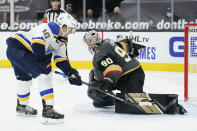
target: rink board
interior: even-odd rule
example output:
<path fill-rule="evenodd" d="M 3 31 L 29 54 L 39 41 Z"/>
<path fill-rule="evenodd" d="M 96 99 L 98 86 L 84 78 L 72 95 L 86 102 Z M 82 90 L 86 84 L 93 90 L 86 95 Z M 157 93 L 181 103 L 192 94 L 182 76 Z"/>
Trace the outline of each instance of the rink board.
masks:
<path fill-rule="evenodd" d="M 142 62 L 141 64 L 144 70 L 151 71 L 166 71 L 179 72 L 183 72 L 184 70 L 184 65 L 182 64 L 177 64 L 161 63 L 144 63 Z M 92 69 L 93 67 L 92 63 L 90 62 L 92 61 L 71 61 L 71 64 L 73 68 L 80 69 Z M 0 68 L 10 68 L 12 67 L 10 62 L 7 60 L 0 60 Z M 53 62 L 53 68 L 57 68 L 56 67 Z"/>
<path fill-rule="evenodd" d="M 133 41 L 136 43 L 141 44 L 146 46 L 147 47 L 141 50 L 140 49 L 140 54 L 137 58 L 141 63 L 142 67 L 146 70 L 157 71 L 168 71 L 183 72 L 184 70 L 183 65 L 184 61 L 183 57 L 184 49 L 184 37 L 183 39 L 184 33 L 182 32 L 133 32 Z M 83 42 L 82 39 L 85 32 L 77 32 L 74 34 L 69 36 L 68 45 L 68 52 L 69 60 L 70 60 L 73 67 L 80 69 L 91 69 L 92 67 L 92 62 L 91 64 L 92 57 L 87 48 Z M 1 39 L 0 37 L 1 44 L 0 53 L 1 51 L 0 60 L 0 67 L 5 68 L 9 68 L 12 66 L 11 65 L 7 59 L 6 54 L 6 47 L 7 49 L 6 39 L 10 36 L 16 32 L 0 32 L 1 34 Z M 116 35 L 119 34 L 123 34 L 124 36 L 128 35 L 128 32 L 104 32 L 104 39 L 107 38 L 111 38 L 112 40 L 116 40 Z"/>

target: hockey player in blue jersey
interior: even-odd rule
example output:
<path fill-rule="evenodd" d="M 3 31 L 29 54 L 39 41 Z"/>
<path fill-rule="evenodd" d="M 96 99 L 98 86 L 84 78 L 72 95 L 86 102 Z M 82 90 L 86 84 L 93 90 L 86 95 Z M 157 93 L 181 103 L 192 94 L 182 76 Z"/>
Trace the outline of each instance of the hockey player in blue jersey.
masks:
<path fill-rule="evenodd" d="M 65 13 L 60 15 L 57 19 L 57 23 L 49 22 L 51 23 L 44 23 L 34 28 L 27 32 L 20 31 L 11 37 L 7 38 L 7 56 L 11 63 L 13 67 L 16 78 L 18 82 L 17 89 L 16 94 L 17 92 L 17 103 L 16 112 L 20 114 L 31 115 L 37 115 L 37 110 L 33 108 L 28 105 L 30 96 L 30 87 L 32 84 L 32 78 L 37 78 L 38 76 L 39 82 L 39 86 L 40 94 L 42 98 L 43 106 L 42 115 L 43 119 L 43 123 L 49 122 L 54 122 L 63 121 L 64 115 L 57 112 L 53 109 L 54 101 L 54 96 L 52 84 L 51 79 L 51 58 L 53 57 L 56 66 L 73 79 L 69 79 L 70 84 L 78 85 L 79 86 L 82 84 L 80 76 L 77 70 L 71 67 L 67 55 L 67 38 L 62 37 L 75 32 L 76 21 L 70 14 Z"/>

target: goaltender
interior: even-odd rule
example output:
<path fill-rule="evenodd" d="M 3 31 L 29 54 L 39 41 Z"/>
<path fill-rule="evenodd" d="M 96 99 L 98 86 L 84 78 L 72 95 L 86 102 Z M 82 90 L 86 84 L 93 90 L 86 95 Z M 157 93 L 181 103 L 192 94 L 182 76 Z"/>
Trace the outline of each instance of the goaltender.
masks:
<path fill-rule="evenodd" d="M 175 113 L 183 114 L 187 112 L 178 102 L 178 95 L 174 94 L 148 94 L 143 92 L 143 88 L 145 76 L 144 72 L 139 61 L 135 57 L 139 55 L 138 50 L 145 47 L 145 46 L 140 45 L 132 42 L 132 40 L 128 38 L 120 40 L 121 41 L 116 42 L 110 39 L 106 39 L 102 40 L 98 32 L 92 30 L 85 34 L 83 38 L 84 41 L 87 45 L 90 52 L 93 56 L 93 65 L 94 69 L 90 73 L 89 80 L 92 85 L 89 86 L 88 92 L 88 96 L 93 99 L 93 105 L 96 107 L 101 107 L 110 106 L 115 104 L 115 112 L 120 113 L 150 114 L 177 114 Z M 136 104 L 132 106 L 119 101 L 115 101 L 109 96 L 105 94 L 99 92 L 91 87 L 92 86 L 96 87 L 102 90 L 108 92 L 113 93 L 114 90 L 118 90 L 122 93 L 117 93 L 116 96 Z M 144 102 L 150 103 L 146 105 L 138 104 L 141 103 Z"/>

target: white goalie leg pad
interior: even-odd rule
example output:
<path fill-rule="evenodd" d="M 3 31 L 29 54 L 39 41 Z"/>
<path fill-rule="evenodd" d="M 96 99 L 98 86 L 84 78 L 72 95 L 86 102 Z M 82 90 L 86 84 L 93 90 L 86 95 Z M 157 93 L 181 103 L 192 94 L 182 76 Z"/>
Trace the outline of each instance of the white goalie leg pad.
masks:
<path fill-rule="evenodd" d="M 28 105 L 30 96 L 30 88 L 32 84 L 32 80 L 26 81 L 17 80 L 17 85 L 16 89 L 17 99 L 18 99 L 20 104 L 23 105 Z"/>
<path fill-rule="evenodd" d="M 52 73 L 51 73 L 47 75 L 43 74 L 42 73 L 39 77 L 39 86 L 40 94 L 43 100 L 45 100 L 47 106 L 48 105 L 53 105 L 54 103 L 54 97 L 52 83 Z"/>

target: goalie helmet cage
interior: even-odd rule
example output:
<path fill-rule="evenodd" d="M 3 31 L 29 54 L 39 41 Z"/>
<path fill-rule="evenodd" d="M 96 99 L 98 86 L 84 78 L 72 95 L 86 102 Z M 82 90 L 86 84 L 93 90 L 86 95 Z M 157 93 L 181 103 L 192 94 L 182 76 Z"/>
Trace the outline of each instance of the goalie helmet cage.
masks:
<path fill-rule="evenodd" d="M 184 71 L 184 100 L 192 103 L 192 101 L 196 101 L 194 102 L 197 103 L 197 85 L 191 83 L 194 82 L 195 82 L 194 78 L 195 77 L 191 74 L 196 75 L 196 79 L 197 77 L 197 23 L 190 23 L 185 25 L 184 36 Z M 196 80 L 197 82 L 197 78 Z"/>

